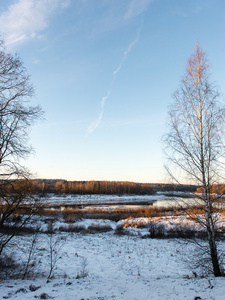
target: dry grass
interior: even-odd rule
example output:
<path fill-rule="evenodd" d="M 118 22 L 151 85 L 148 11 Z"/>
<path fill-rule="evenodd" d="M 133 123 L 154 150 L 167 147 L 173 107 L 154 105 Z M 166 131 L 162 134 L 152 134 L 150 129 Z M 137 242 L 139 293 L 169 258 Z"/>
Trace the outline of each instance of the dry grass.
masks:
<path fill-rule="evenodd" d="M 82 225 L 72 224 L 68 225 L 70 226 L 61 226 L 59 227 L 59 231 L 68 232 L 80 233 L 85 234 L 90 233 L 92 234 L 97 233 L 108 232 L 113 230 L 111 226 L 108 224 L 96 224 L 94 223 L 90 225 L 89 224 L 88 228 L 84 228 L 86 227 Z"/>
<path fill-rule="evenodd" d="M 76 208 L 72 209 L 64 209 L 62 213 L 63 218 L 66 223 L 72 223 L 78 220 L 87 218 L 90 219 L 106 219 L 115 221 L 119 221 L 123 219 L 131 218 L 146 217 L 158 217 L 168 215 L 180 215 L 183 211 L 182 209 L 178 210 L 176 208 L 158 207 L 147 206 L 143 207 L 135 208 L 130 207 L 128 208 L 122 208 L 108 209 L 102 208 L 80 209 Z M 45 210 L 45 214 L 52 213 L 58 213 L 54 212 Z"/>
<path fill-rule="evenodd" d="M 123 227 L 126 228 L 130 228 L 128 227 L 135 228 L 144 228 L 148 227 L 148 224 L 142 220 L 137 220 L 139 221 L 134 220 L 130 217 L 124 222 L 123 223 Z"/>
<path fill-rule="evenodd" d="M 148 218 L 161 217 L 185 215 L 191 220 L 194 221 L 196 220 L 197 216 L 205 214 L 204 206 L 200 205 L 196 206 L 190 207 L 188 209 L 173 207 L 163 207 L 143 206 L 132 208 L 131 206 L 128 208 L 126 207 L 107 209 L 103 207 L 97 208 L 92 207 L 91 209 L 81 208 L 64 209 L 64 211 L 58 210 L 45 209 L 41 208 L 35 213 L 41 216 L 45 216 L 55 218 L 63 217 L 65 223 L 74 223 L 79 220 L 86 219 L 99 219 L 116 221 L 117 222 L 124 219 L 133 218 L 142 218 L 146 217 Z M 221 208 L 216 211 L 225 215 L 225 208 Z"/>

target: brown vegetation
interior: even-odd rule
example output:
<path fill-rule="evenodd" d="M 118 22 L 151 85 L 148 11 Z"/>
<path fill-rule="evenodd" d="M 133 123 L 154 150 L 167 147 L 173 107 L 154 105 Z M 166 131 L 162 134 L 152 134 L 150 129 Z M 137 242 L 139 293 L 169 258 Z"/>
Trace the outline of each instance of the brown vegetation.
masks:
<path fill-rule="evenodd" d="M 34 188 L 36 193 L 42 194 L 49 193 L 55 193 L 78 194 L 82 195 L 85 194 L 126 194 L 149 195 L 153 194 L 157 191 L 168 191 L 175 192 L 173 191 L 190 192 L 195 192 L 198 186 L 189 185 L 165 184 L 138 183 L 125 181 L 71 181 L 56 179 L 57 180 L 43 179 L 34 179 L 33 182 Z"/>
<path fill-rule="evenodd" d="M 73 223 L 78 220 L 85 219 L 104 219 L 116 221 L 129 218 L 147 217 L 151 218 L 156 217 L 160 217 L 170 215 L 178 215 L 184 213 L 182 208 L 178 208 L 172 207 L 170 208 L 166 207 L 162 207 L 145 206 L 137 208 L 128 207 L 130 208 L 123 207 L 125 208 L 103 209 L 105 207 L 88 209 L 82 208 L 64 209 L 63 211 L 57 210 L 50 210 L 41 208 L 35 213 L 42 216 L 47 216 L 55 218 L 62 215 L 65 222 L 68 223 Z"/>
<path fill-rule="evenodd" d="M 211 194 L 222 195 L 224 195 L 225 193 L 225 184 L 215 184 L 213 185 L 212 185 L 209 187 L 210 191 Z M 198 187 L 196 191 L 198 193 L 202 194 L 203 192 L 203 187 Z"/>
<path fill-rule="evenodd" d="M 33 180 L 34 188 L 37 193 L 56 193 L 79 194 L 137 194 L 153 194 L 153 189 L 150 184 L 138 183 L 122 181 L 77 181 L 55 180 L 50 180 L 40 179 L 38 180 Z"/>

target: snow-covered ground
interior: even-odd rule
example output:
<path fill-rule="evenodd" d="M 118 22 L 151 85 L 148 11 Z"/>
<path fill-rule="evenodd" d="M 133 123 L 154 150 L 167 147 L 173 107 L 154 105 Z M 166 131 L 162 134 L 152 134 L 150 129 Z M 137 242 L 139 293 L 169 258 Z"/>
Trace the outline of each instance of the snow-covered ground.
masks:
<path fill-rule="evenodd" d="M 197 299 L 214 300 L 224 300 L 225 287 L 225 278 L 204 277 L 195 277 L 184 258 L 193 254 L 194 249 L 192 244 L 181 243 L 177 240 L 142 239 L 136 236 L 116 236 L 112 233 L 90 235 L 58 233 L 53 235 L 52 239 L 57 242 L 55 247 L 59 258 L 54 271 L 54 278 L 47 282 L 47 278 L 50 268 L 49 250 L 50 238 L 46 233 L 38 235 L 37 246 L 33 257 L 36 262 L 36 278 L 29 280 L 1 280 L 0 285 L 0 299 L 16 299 L 21 300 L 32 299 L 87 300 L 106 300 L 113 299 L 120 300 L 173 299 Z M 20 246 L 13 255 L 22 261 L 29 256 L 28 250 L 31 243 L 32 236 L 21 236 L 14 238 Z"/>
<path fill-rule="evenodd" d="M 56 219 L 52 216 L 33 216 L 27 227 L 39 227 L 41 231 L 37 236 L 34 245 L 34 252 L 29 252 L 35 235 L 29 234 L 14 237 L 12 246 L 6 249 L 9 254 L 24 267 L 30 254 L 32 254 L 29 269 L 33 275 L 30 279 L 4 279 L 0 281 L 0 299 L 16 299 L 20 300 L 33 299 L 86 300 L 161 300 L 176 300 L 188 299 L 225 300 L 225 278 L 216 278 L 212 276 L 201 277 L 203 270 L 194 268 L 192 263 L 196 258 L 196 245 L 180 239 L 151 239 L 145 237 L 149 232 L 148 224 L 152 222 L 163 225 L 168 229 L 172 227 L 188 225 L 197 229 L 196 224 L 184 215 L 176 216 L 167 216 L 159 218 L 137 218 L 118 221 L 85 219 L 67 223 L 63 216 L 56 215 Z M 87 230 L 82 233 L 64 232 L 71 226 L 79 226 L 86 229 L 92 226 L 109 226 L 112 230 L 107 232 L 91 234 Z M 53 203 L 66 202 L 74 200 L 83 202 L 85 197 L 63 196 L 51 196 L 47 201 Z M 100 200 L 115 201 L 127 201 L 127 197 L 137 202 L 138 196 L 131 196 L 124 197 L 108 195 Z M 122 223 L 128 235 L 115 235 L 116 229 Z M 50 257 L 52 253 L 53 262 L 56 262 L 51 280 L 47 280 L 50 271 L 51 263 Z M 87 194 L 86 198 L 87 202 L 99 200 L 99 195 L 94 195 L 90 198 Z M 218 215 L 221 228 L 225 225 L 224 215 Z M 224 253 L 225 241 L 219 243 L 219 248 Z M 53 234 L 42 233 L 49 231 L 49 224 L 52 224 Z M 165 196 L 157 195 L 157 199 L 164 202 Z M 156 195 L 152 196 L 146 196 L 148 200 Z M 139 196 L 142 202 L 144 196 Z"/>

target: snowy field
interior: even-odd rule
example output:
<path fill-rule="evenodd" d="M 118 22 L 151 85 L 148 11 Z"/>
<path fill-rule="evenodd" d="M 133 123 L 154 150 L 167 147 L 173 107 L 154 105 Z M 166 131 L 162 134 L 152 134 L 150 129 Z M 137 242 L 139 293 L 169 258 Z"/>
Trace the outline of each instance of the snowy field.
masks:
<path fill-rule="evenodd" d="M 57 242 L 56 251 L 59 258 L 54 271 L 54 278 L 47 282 L 47 278 L 50 268 L 49 249 L 50 237 L 44 233 L 38 236 L 36 249 L 33 255 L 33 259 L 36 263 L 35 271 L 37 275 L 31 280 L 4 280 L 0 282 L 0 299 L 17 299 L 21 300 L 30 299 L 89 300 L 105 300 L 114 299 L 118 300 L 175 299 L 197 299 L 214 300 L 225 300 L 225 278 L 219 278 L 194 276 L 189 265 L 184 259 L 187 254 L 191 256 L 194 250 L 192 244 L 186 244 L 177 240 L 142 239 L 136 236 L 116 236 L 111 233 L 97 234 L 93 235 L 89 234 L 85 235 L 80 234 L 56 233 L 52 238 Z M 31 237 L 25 236 L 15 237 L 21 247 L 17 249 L 14 254 L 18 259 L 23 260 L 28 257 L 28 251 L 31 241 Z"/>
<path fill-rule="evenodd" d="M 26 234 L 15 237 L 11 246 L 6 249 L 8 254 L 20 263 L 21 270 L 18 279 L 7 279 L 7 276 L 0 281 L 0 299 L 16 299 L 20 300 L 33 299 L 86 300 L 148 300 L 169 299 L 180 300 L 184 299 L 225 300 L 225 278 L 216 278 L 210 275 L 203 277 L 204 269 L 193 267 L 193 263 L 196 259 L 196 245 L 183 239 L 160 239 L 145 237 L 150 234 L 148 224 L 152 222 L 163 225 L 168 229 L 187 225 L 197 230 L 196 224 L 188 219 L 185 215 L 148 218 L 139 218 L 116 221 L 97 219 L 84 219 L 67 222 L 62 215 L 56 215 L 55 219 L 51 216 L 36 216 L 30 220 L 28 227 L 39 227 L 40 231 L 37 235 L 31 234 Z M 53 203 L 76 201 L 98 202 L 100 195 L 87 196 L 53 196 L 41 199 Z M 161 201 L 167 201 L 164 195 L 142 196 L 107 196 L 103 195 L 99 202 L 108 201 L 132 201 L 143 200 L 143 198 Z M 112 230 L 102 233 L 91 233 L 87 229 L 93 226 L 108 226 Z M 26 280 L 21 280 L 29 255 L 30 259 Z M 116 235 L 116 230 L 123 223 L 126 235 Z M 78 233 L 74 232 L 65 232 L 70 228 L 77 227 L 86 229 Z M 225 227 L 225 218 L 222 214 L 218 215 L 220 227 Z M 220 250 L 225 253 L 225 241 L 219 243 Z M 52 264 L 53 268 L 50 281 L 48 278 Z M 54 233 L 48 233 L 50 223 Z M 134 224 L 145 225 L 139 227 Z M 34 246 L 31 252 L 32 241 Z"/>

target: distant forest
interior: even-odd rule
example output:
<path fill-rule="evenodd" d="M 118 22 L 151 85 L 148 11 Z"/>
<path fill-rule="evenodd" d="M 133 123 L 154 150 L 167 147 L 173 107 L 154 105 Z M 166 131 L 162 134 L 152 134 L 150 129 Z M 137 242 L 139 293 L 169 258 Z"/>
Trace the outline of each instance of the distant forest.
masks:
<path fill-rule="evenodd" d="M 55 193 L 62 194 L 60 193 L 73 194 L 116 194 L 120 195 L 125 194 L 150 195 L 154 194 L 158 191 L 188 191 L 195 192 L 198 186 L 186 185 L 182 186 L 178 185 L 168 184 L 156 184 L 142 183 L 138 183 L 123 181 L 77 181 L 57 180 L 41 179 L 37 179 L 32 181 L 35 192 L 40 194 L 51 193 Z"/>

